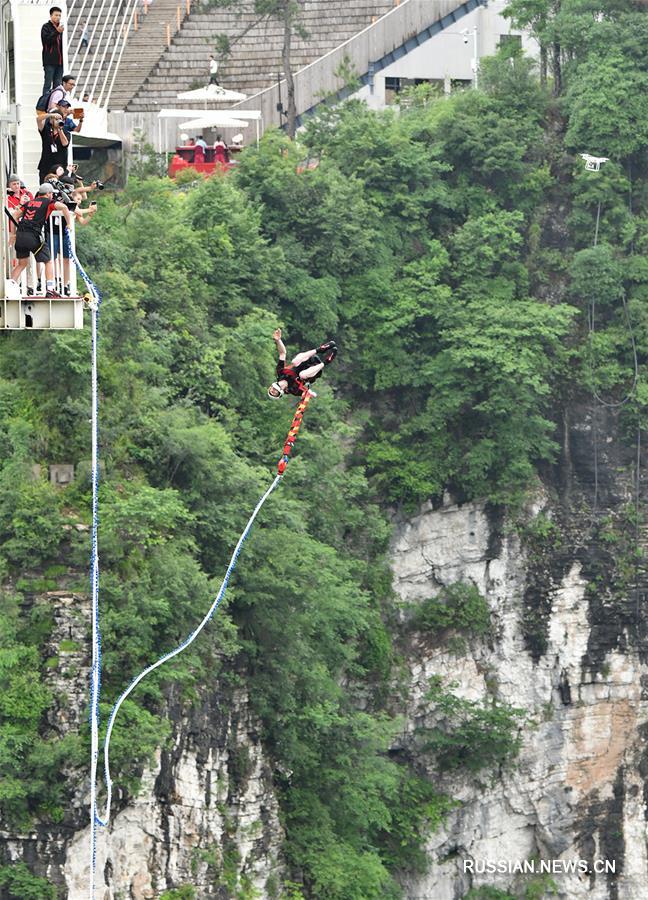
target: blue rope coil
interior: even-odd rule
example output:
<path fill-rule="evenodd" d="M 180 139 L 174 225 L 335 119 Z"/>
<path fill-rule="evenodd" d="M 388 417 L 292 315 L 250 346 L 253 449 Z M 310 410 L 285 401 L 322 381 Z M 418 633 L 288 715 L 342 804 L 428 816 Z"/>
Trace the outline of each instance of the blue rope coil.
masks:
<path fill-rule="evenodd" d="M 110 773 L 110 740 L 117 715 L 122 704 L 139 683 L 150 673 L 182 652 L 193 642 L 211 619 L 225 595 L 230 578 L 235 568 L 244 543 L 260 510 L 268 498 L 275 489 L 283 476 L 277 475 L 272 483 L 259 500 L 242 533 L 235 547 L 219 590 L 210 608 L 197 628 L 180 644 L 175 648 L 162 656 L 154 663 L 146 668 L 135 677 L 126 689 L 119 697 L 114 705 L 109 718 L 104 745 L 104 769 L 107 794 L 105 814 L 103 818 L 97 818 L 97 823 L 103 826 L 107 825 L 110 819 L 112 796 L 112 781 Z"/>

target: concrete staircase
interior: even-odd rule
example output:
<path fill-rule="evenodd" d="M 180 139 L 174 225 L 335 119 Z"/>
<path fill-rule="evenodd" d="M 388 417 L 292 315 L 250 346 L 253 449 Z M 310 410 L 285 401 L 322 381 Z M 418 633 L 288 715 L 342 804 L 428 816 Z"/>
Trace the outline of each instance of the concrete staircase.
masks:
<path fill-rule="evenodd" d="M 181 22 L 187 19 L 185 0 L 153 0 L 145 15 L 142 4 L 137 5 L 137 31 L 131 26 L 109 103 L 111 109 L 124 109 L 127 104 L 167 49 L 166 37 L 167 23 L 170 27 L 172 36 L 177 30 L 177 8 L 181 9 Z M 98 15 L 102 5 L 94 3 L 92 16 L 84 14 L 81 18 L 89 23 L 91 53 L 86 56 L 84 50 L 78 54 L 75 69 L 81 89 L 91 89 L 98 68 L 90 69 L 93 57 L 101 57 L 103 50 L 100 46 L 100 37 L 105 24 L 105 14 Z M 71 33 L 78 20 L 81 9 L 81 0 L 77 0 L 69 13 Z M 80 41 L 81 29 L 77 25 L 73 40 L 74 46 L 70 48 L 70 59 Z M 98 98 L 99 89 L 90 91 Z M 103 35 L 108 36 L 110 28 L 106 28 Z M 116 28 L 112 39 L 116 39 Z M 98 80 L 99 85 L 102 76 Z"/>
<path fill-rule="evenodd" d="M 283 32 L 281 24 L 274 19 L 252 27 L 256 17 L 249 13 L 240 15 L 230 10 L 195 11 L 185 18 L 171 45 L 145 73 L 150 57 L 141 56 L 141 64 L 132 44 L 125 52 L 133 63 L 124 73 L 124 90 L 113 94 L 111 108 L 118 109 L 120 103 L 128 112 L 144 112 L 178 104 L 176 97 L 178 92 L 208 83 L 208 62 L 218 34 L 227 34 L 232 40 L 248 27 L 248 32 L 232 46 L 232 54 L 219 70 L 220 81 L 226 87 L 252 94 L 275 82 L 282 69 L 281 55 Z M 349 39 L 395 7 L 397 0 L 304 0 L 301 22 L 307 34 L 307 38 L 293 37 L 294 70 L 303 67 Z M 128 89 L 137 81 L 138 71 L 141 85 L 127 98 Z M 157 5 L 169 0 L 155 0 L 148 17 L 153 14 Z"/>

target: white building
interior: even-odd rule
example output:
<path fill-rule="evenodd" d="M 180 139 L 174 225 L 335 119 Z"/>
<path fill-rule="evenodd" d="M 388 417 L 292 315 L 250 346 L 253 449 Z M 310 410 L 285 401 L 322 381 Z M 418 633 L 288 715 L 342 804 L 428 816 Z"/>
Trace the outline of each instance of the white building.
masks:
<path fill-rule="evenodd" d="M 400 91 L 405 87 L 426 82 L 439 85 L 448 94 L 454 86 L 467 86 L 474 82 L 480 58 L 494 54 L 502 43 L 508 42 L 513 46 L 522 46 L 527 53 L 537 56 L 537 43 L 524 32 L 511 28 L 510 20 L 501 15 L 507 5 L 505 0 L 492 0 L 487 5 L 478 7 L 448 28 L 431 37 L 422 44 L 372 76 L 370 83 L 355 95 L 366 101 L 370 107 L 378 109 L 393 103 Z"/>

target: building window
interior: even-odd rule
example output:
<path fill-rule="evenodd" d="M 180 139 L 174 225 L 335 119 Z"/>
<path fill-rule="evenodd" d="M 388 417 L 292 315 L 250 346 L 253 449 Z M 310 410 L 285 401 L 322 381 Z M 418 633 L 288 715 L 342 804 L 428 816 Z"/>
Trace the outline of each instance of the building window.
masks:
<path fill-rule="evenodd" d="M 499 48 L 509 52 L 510 56 L 517 55 L 521 48 L 522 44 L 522 36 L 515 34 L 502 34 L 499 38 Z"/>
<path fill-rule="evenodd" d="M 401 79 L 397 77 L 385 77 L 385 101 L 386 105 L 390 105 L 396 102 L 401 89 Z"/>

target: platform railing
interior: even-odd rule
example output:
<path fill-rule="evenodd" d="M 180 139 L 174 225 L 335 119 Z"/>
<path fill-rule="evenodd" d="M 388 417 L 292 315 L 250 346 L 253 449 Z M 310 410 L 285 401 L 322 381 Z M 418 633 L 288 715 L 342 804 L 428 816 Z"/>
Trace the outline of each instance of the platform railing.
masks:
<path fill-rule="evenodd" d="M 54 290 L 62 296 L 78 297 L 76 268 L 71 260 L 66 258 L 65 221 L 61 213 L 55 212 L 49 217 L 45 230 L 45 239 L 49 247 L 54 271 Z M 45 264 L 36 262 L 34 256 L 30 254 L 28 265 L 21 275 L 18 284 L 21 298 L 32 297 L 43 297 L 46 291 Z M 9 280 L 16 258 L 14 247 L 15 237 L 15 226 L 5 217 L 5 226 L 2 230 L 2 240 L 5 244 L 3 257 L 6 261 L 5 279 Z M 71 246 L 75 247 L 74 221 L 70 230 Z"/>

